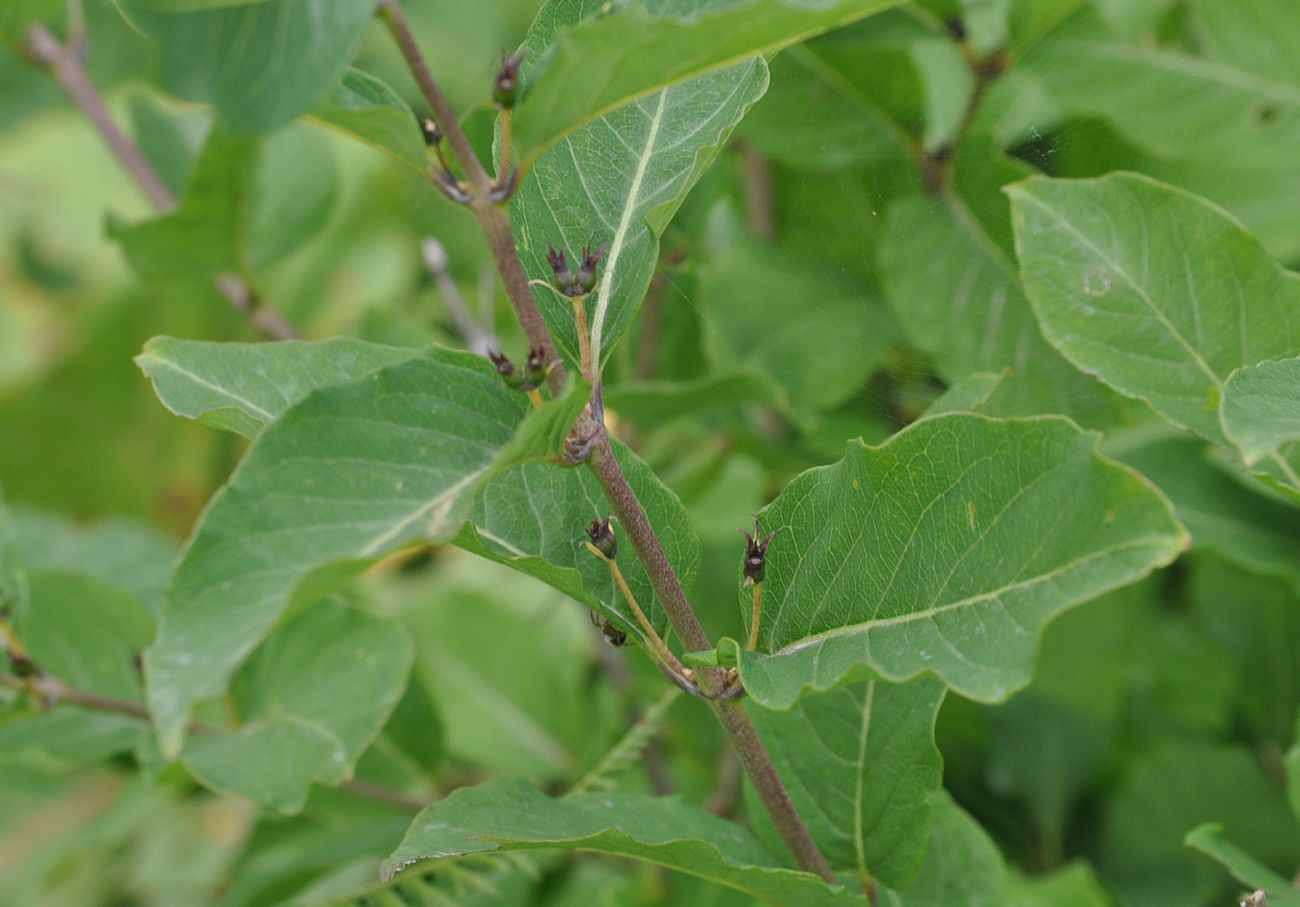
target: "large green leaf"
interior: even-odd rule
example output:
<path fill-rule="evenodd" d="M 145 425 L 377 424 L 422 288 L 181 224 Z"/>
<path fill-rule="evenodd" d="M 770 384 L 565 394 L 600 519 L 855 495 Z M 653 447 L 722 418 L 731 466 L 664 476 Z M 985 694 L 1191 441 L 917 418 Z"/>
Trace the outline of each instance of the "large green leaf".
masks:
<path fill-rule="evenodd" d="M 306 110 L 341 75 L 374 11 L 374 0 L 273 0 L 221 8 L 163 12 L 146 0 L 131 0 L 132 20 L 156 43 L 161 59 L 163 80 L 168 90 L 185 99 L 213 104 L 236 131 L 269 132 Z"/>
<path fill-rule="evenodd" d="M 537 159 L 512 200 L 510 211 L 521 259 L 530 277 L 549 284 L 552 273 L 546 257 L 550 244 L 576 255 L 586 246 L 608 245 L 601 262 L 599 284 L 587 307 L 594 356 L 604 361 L 642 303 L 658 258 L 658 238 L 685 197 L 750 106 L 767 88 L 767 67 L 761 58 L 754 58 L 689 81 L 667 80 L 663 88 L 593 119 L 556 140 L 556 144 Z M 543 10 L 523 46 L 530 56 L 542 56 L 558 25 L 577 22 L 594 7 L 579 0 L 554 0 Z M 571 302 L 544 288 L 536 292 L 538 304 L 557 344 L 575 363 L 579 354 Z M 594 71 L 589 60 L 582 67 L 586 80 Z"/>
<path fill-rule="evenodd" d="M 455 542 L 463 548 L 538 578 L 610 618 L 637 639 L 645 635 L 616 586 L 608 567 L 587 551 L 583 529 L 593 519 L 611 513 L 613 509 L 590 470 L 558 470 L 545 465 L 523 463 L 494 476 L 477 496 L 469 522 Z M 701 543 L 680 500 L 637 455 L 615 440 L 615 454 L 663 544 L 670 563 L 688 590 L 700 566 Z M 667 632 L 667 616 L 629 539 L 615 523 L 615 532 L 620 544 L 619 563 L 626 581 L 658 632 Z"/>
<path fill-rule="evenodd" d="M 833 869 L 854 872 L 860 879 L 875 878 L 888 887 L 904 889 L 922 868 L 930 835 L 930 796 L 942 786 L 942 760 L 934 741 L 934 723 L 946 689 L 936 679 L 927 677 L 901 685 L 870 681 L 807 697 L 787 713 L 755 707 L 748 709 L 799 812 Z M 751 788 L 746 789 L 751 814 L 759 825 L 760 836 L 774 849 L 780 844 Z"/>
<path fill-rule="evenodd" d="M 932 355 L 940 375 L 953 382 L 975 371 L 1011 369 L 1011 375 L 996 393 L 998 411 L 1018 415 L 1049 412 L 1068 414 L 1085 423 L 1105 422 L 1114 408 L 1104 387 L 1063 359 L 1043 338 L 1011 261 L 960 197 L 950 193 L 940 198 L 910 198 L 893 205 L 887 215 L 889 226 L 881 246 L 881 267 L 888 301 L 912 344 Z"/>
<path fill-rule="evenodd" d="M 763 54 L 767 54 L 895 5 L 897 0 L 714 0 L 703 3 L 682 3 L 677 0 L 658 0 L 647 5 L 626 5 L 559 31 L 540 63 L 517 117 L 516 136 L 526 164 L 569 136 L 621 107 L 648 98 L 661 90 Z M 558 26 L 571 25 L 578 20 L 559 19 L 549 7 L 539 14 L 539 23 L 554 32 Z"/>
<path fill-rule="evenodd" d="M 1005 897 L 1006 867 L 996 845 L 974 819 L 955 803 L 946 791 L 941 790 L 931 795 L 928 806 L 933 819 L 925 862 L 915 882 L 900 893 L 886 889 L 880 892 L 879 903 L 884 907 L 988 907 L 1001 903 Z"/>
<path fill-rule="evenodd" d="M 393 365 L 422 354 L 417 350 L 382 345 L 349 338 L 333 338 L 322 341 L 286 341 L 278 343 L 233 344 L 154 337 L 135 360 L 145 375 L 149 377 L 161 402 L 173 413 L 251 438 L 284 411 L 316 389 L 357 379 L 386 366 Z"/>
<path fill-rule="evenodd" d="M 1224 433 L 1237 446 L 1246 465 L 1252 465 L 1262 458 L 1275 453 L 1283 445 L 1300 438 L 1300 357 L 1266 362 L 1237 369 L 1228 376 L 1220 403 L 1220 415 Z"/>
<path fill-rule="evenodd" d="M 402 694 L 413 657 L 411 641 L 394 620 L 368 614 L 332 601 L 319 602 L 272 634 L 241 670 L 232 690 L 232 706 L 240 722 L 236 730 L 191 736 L 181 759 L 202 782 L 222 792 L 244 795 L 265 806 L 289 813 L 299 810 L 306 801 L 311 782 L 333 785 L 347 779 L 363 750 L 372 742 Z"/>
<path fill-rule="evenodd" d="M 404 100 L 387 84 L 374 76 L 350 67 L 326 95 L 320 98 L 311 109 L 308 116 L 326 126 L 354 136 L 415 170 L 422 175 L 427 175 L 429 168 L 427 149 L 413 113 Z"/>
<path fill-rule="evenodd" d="M 917 422 L 876 449 L 851 441 L 842 461 L 797 476 L 760 516 L 764 529 L 779 531 L 768 554 L 760 650 L 771 654 L 738 653 L 746 690 L 756 701 L 779 709 L 792 706 L 805 686 L 823 690 L 864 669 L 896 682 L 932 671 L 964 696 L 989 701 L 1002 699 L 1029 679 L 1039 629 L 1067 607 L 1134 580 L 1174 559 L 1188 541 L 1165 499 L 1137 474 L 1096 454 L 1096 437 L 1057 417 L 1003 421 L 970 414 L 949 414 Z"/>
<path fill-rule="evenodd" d="M 190 710 L 198 701 L 221 691 L 233 670 L 273 626 L 305 579 L 333 564 L 350 570 L 418 538 L 441 539 L 454 534 L 467 514 L 475 489 L 499 466 L 499 454 L 511 445 L 528 401 L 505 387 L 488 363 L 468 354 L 435 351 L 349 383 L 320 389 L 292 408 L 260 436 L 226 487 L 210 502 L 180 561 L 170 587 L 159 639 L 148 655 L 149 701 L 165 754 L 177 754 Z M 548 406 L 525 422 L 527 435 L 571 403 Z"/>
<path fill-rule="evenodd" d="M 1226 378 L 1234 369 L 1300 350 L 1300 278 L 1282 269 L 1238 223 L 1205 201 L 1138 175 L 1118 174 L 1099 179 L 1070 181 L 1035 178 L 1010 187 L 1017 247 L 1027 292 L 1049 341 L 1074 363 L 1129 396 L 1144 399 L 1170 421 L 1227 445 L 1216 411 Z"/>
<path fill-rule="evenodd" d="M 842 892 L 834 893 L 815 875 L 786 868 L 742 827 L 679 800 L 618 793 L 582 794 L 552 800 L 524 782 L 494 781 L 481 786 L 459 790 L 417 815 L 401 845 L 384 864 L 383 873 L 390 876 L 417 861 L 500 851 L 557 848 L 587 850 L 645 860 L 713 880 L 784 907 L 842 903 L 865 904 L 867 899 Z"/>

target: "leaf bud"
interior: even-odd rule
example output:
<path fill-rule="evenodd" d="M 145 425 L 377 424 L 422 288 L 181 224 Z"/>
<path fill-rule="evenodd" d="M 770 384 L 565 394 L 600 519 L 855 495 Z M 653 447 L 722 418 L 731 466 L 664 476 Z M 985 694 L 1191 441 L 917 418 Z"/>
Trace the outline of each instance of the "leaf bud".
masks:
<path fill-rule="evenodd" d="M 614 560 L 617 553 L 617 541 L 612 528 L 609 515 L 602 520 L 593 519 L 591 526 L 586 530 L 592 545 L 602 556 L 609 560 Z"/>
<path fill-rule="evenodd" d="M 776 534 L 775 530 L 769 533 L 759 541 L 761 530 L 758 520 L 756 518 L 753 536 L 744 530 L 739 530 L 745 537 L 747 541 L 743 565 L 743 573 L 745 577 L 744 585 L 748 586 L 761 583 L 765 575 L 765 559 L 769 543 Z"/>

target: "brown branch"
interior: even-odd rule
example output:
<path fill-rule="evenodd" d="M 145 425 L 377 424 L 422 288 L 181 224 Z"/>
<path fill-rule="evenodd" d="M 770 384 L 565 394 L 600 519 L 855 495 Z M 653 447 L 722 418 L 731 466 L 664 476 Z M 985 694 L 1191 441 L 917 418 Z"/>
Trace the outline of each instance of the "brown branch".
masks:
<path fill-rule="evenodd" d="M 155 209 L 164 214 L 176 208 L 177 200 L 140 149 L 113 121 L 100 94 L 86 72 L 82 55 L 76 46 L 81 39 L 74 37 L 68 45 L 62 44 L 46 26 L 34 23 L 27 31 L 24 50 L 31 61 L 46 70 L 91 123 L 120 163 Z M 237 275 L 223 274 L 215 279 L 216 286 L 236 310 L 244 313 L 259 332 L 270 339 L 289 339 L 299 336 L 298 331 L 278 311 L 260 305 L 245 281 Z"/>
<path fill-rule="evenodd" d="M 438 125 L 448 139 L 469 180 L 471 207 L 483 231 L 517 317 L 533 346 L 540 346 L 555 365 L 550 374 L 552 390 L 563 386 L 564 370 L 555 355 L 553 342 L 538 309 L 517 250 L 510 222 L 500 203 L 494 199 L 492 183 L 431 74 L 397 0 L 380 0 L 380 10 Z M 630 538 L 674 629 L 688 650 L 706 650 L 712 647 L 661 544 L 614 455 L 602 421 L 588 462 Z M 834 885 L 839 883 L 793 805 L 756 730 L 741 703 L 710 698 L 710 705 L 729 735 L 770 817 L 800 866 Z M 725 672 L 718 668 L 697 671 L 700 689 L 707 697 L 717 697 L 726 687 Z"/>
<path fill-rule="evenodd" d="M 33 692 L 44 702 L 52 706 L 63 703 L 99 711 L 121 715 L 147 722 L 152 720 L 149 711 L 141 704 L 69 686 L 48 674 L 40 673 L 26 680 L 10 675 L 0 674 L 0 686 Z M 339 784 L 339 789 L 392 806 L 414 812 L 421 810 L 426 805 L 397 791 L 363 779 L 352 778 Z M 204 735 L 220 733 L 219 729 L 205 725 L 190 725 L 190 733 Z"/>

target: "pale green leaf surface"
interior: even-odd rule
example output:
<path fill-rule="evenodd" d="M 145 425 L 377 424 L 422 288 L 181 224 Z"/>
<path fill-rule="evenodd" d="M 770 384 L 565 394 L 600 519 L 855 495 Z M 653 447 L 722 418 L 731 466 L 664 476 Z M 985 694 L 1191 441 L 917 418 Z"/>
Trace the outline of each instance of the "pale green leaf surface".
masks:
<path fill-rule="evenodd" d="M 1228 444 L 1216 413 L 1225 380 L 1233 370 L 1300 349 L 1300 279 L 1281 268 L 1249 233 L 1224 213 L 1201 199 L 1135 174 L 1116 174 L 1101 179 L 1070 181 L 1035 178 L 1010 187 L 1018 255 L 1026 289 L 1048 340 L 1081 369 L 1094 373 L 1122 393 L 1145 400 L 1170 421 L 1221 443 Z"/>
<path fill-rule="evenodd" d="M 1224 866 L 1236 879 L 1254 890 L 1262 890 L 1267 894 L 1269 907 L 1300 907 L 1300 897 L 1288 880 L 1244 851 L 1225 836 L 1223 826 L 1217 823 L 1206 823 L 1196 827 L 1187 834 L 1184 844 L 1199 851 Z"/>
<path fill-rule="evenodd" d="M 780 531 L 768 554 L 760 650 L 772 654 L 740 653 L 741 673 L 750 696 L 768 707 L 789 708 L 806 686 L 821 690 L 868 670 L 895 682 L 933 671 L 962 696 L 999 701 L 1028 680 L 1039 630 L 1055 613 L 1136 579 L 1174 559 L 1188 541 L 1165 499 L 1137 474 L 1096 454 L 1096 439 L 1060 417 L 999 421 L 972 414 L 952 414 L 919 421 L 876 448 L 852 441 L 841 462 L 804 472 L 760 516 L 764 529 Z"/>
<path fill-rule="evenodd" d="M 553 272 L 546 260 L 549 245 L 567 250 L 572 268 L 583 247 L 608 245 L 600 262 L 598 285 L 586 304 L 594 357 L 604 362 L 641 305 L 658 260 L 658 238 L 689 191 L 713 159 L 736 124 L 767 87 L 767 68 L 760 58 L 694 80 L 675 85 L 612 112 L 568 136 L 538 159 L 511 201 L 511 217 L 521 258 L 529 277 L 549 283 Z M 539 286 L 534 295 L 557 345 L 576 364 L 578 351 L 572 303 L 549 289 Z"/>
<path fill-rule="evenodd" d="M 241 670 L 232 690 L 233 705 L 242 725 L 229 733 L 192 735 L 181 758 L 202 782 L 219 791 L 245 796 L 265 806 L 285 812 L 301 810 L 313 782 L 332 785 L 347 779 L 361 753 L 374 739 L 402 693 L 414 654 L 409 638 L 398 623 L 328 600 L 317 603 L 272 634 Z"/>
<path fill-rule="evenodd" d="M 677 799 L 617 793 L 584 794 L 553 800 L 523 782 L 496 781 L 473 788 L 464 788 L 422 812 L 413 822 L 403 842 L 384 864 L 383 871 L 388 877 L 417 861 L 468 854 L 547 848 L 581 849 L 644 860 L 723 883 L 784 907 L 795 907 L 842 903 L 866 904 L 865 898 L 829 891 L 825 883 L 812 874 L 777 867 L 777 859 L 740 826 Z"/>
<path fill-rule="evenodd" d="M 31 511 L 18 511 L 12 518 L 16 533 L 15 546 L 19 560 L 28 571 L 56 569 L 83 574 L 129 595 L 141 604 L 156 618 L 162 609 L 164 593 L 178 546 L 177 542 L 148 523 L 124 517 L 114 517 L 80 525 L 67 518 Z"/>
<path fill-rule="evenodd" d="M 916 881 L 900 893 L 887 889 L 880 892 L 879 904 L 883 907 L 993 907 L 1005 899 L 1006 867 L 998 848 L 976 821 L 952 800 L 947 791 L 939 790 L 929 800 L 932 823 L 925 862 Z"/>
<path fill-rule="evenodd" d="M 147 9 L 137 0 L 131 4 L 132 19 L 156 45 L 160 55 L 163 80 L 168 89 L 184 99 L 214 104 L 233 129 L 243 132 L 268 132 L 308 109 L 344 69 L 373 14 L 374 0 L 268 0 L 258 3 L 180 12 Z"/>
<path fill-rule="evenodd" d="M 467 354 L 436 351 L 347 384 L 322 388 L 291 409 L 259 437 L 225 488 L 210 502 L 173 575 L 158 642 L 148 654 L 149 701 L 165 754 L 176 754 L 193 704 L 221 691 L 236 666 L 276 622 L 303 581 L 322 568 L 342 562 L 362 564 L 418 538 L 439 539 L 454 534 L 467 513 L 474 489 L 485 480 L 522 420 L 527 400 L 504 387 L 487 362 Z"/>
<path fill-rule="evenodd" d="M 354 68 L 349 68 L 328 92 L 315 103 L 308 114 L 308 118 L 355 137 L 424 175 L 430 171 L 427 150 L 413 113 L 404 100 L 386 83 L 374 76 Z"/>
<path fill-rule="evenodd" d="M 582 128 L 631 103 L 641 101 L 666 88 L 782 48 L 896 5 L 895 0 L 751 0 L 740 2 L 721 0 L 690 4 L 661 0 L 648 6 L 628 5 L 559 32 L 531 82 L 517 118 L 516 137 L 526 163 Z M 547 27 L 554 34 L 555 23 Z"/>
<path fill-rule="evenodd" d="M 584 529 L 594 520 L 614 511 L 589 469 L 561 470 L 542 464 L 523 463 L 495 475 L 477 496 L 469 522 L 455 542 L 463 548 L 538 578 L 613 620 L 636 639 L 644 635 L 617 587 L 607 566 L 586 549 Z M 681 502 L 630 449 L 615 440 L 615 454 L 663 544 L 668 559 L 687 590 L 698 571 L 701 557 L 700 541 Z M 625 532 L 615 522 L 614 530 L 620 546 L 618 562 L 632 592 L 658 632 L 666 632 L 668 618 Z"/>
<path fill-rule="evenodd" d="M 1234 370 L 1226 379 L 1220 405 L 1220 416 L 1224 433 L 1239 449 L 1246 464 L 1252 465 L 1264 457 L 1277 451 L 1282 445 L 1300 438 L 1300 357 L 1263 362 Z"/>
<path fill-rule="evenodd" d="M 880 253 L 885 296 L 912 344 L 932 355 L 939 373 L 949 380 L 959 380 L 972 372 L 1010 369 L 1011 374 L 996 394 L 996 410 L 1013 416 L 1047 412 L 1067 414 L 1087 424 L 1103 424 L 1114 410 L 1110 395 L 1095 379 L 1081 373 L 1045 341 L 1012 263 L 962 199 L 950 194 L 943 199 L 915 198 L 901 201 L 890 208 Z"/>
<path fill-rule="evenodd" d="M 1207 55 L 1224 64 L 1241 68 L 1262 77 L 1300 87 L 1300 21 L 1290 0 L 1253 0 L 1249 3 L 1239 3 L 1234 0 L 1193 0 L 1191 6 L 1199 22 L 1197 36 L 1204 44 Z"/>
<path fill-rule="evenodd" d="M 355 380 L 377 370 L 422 355 L 418 350 L 381 345 L 349 338 L 333 338 L 321 341 L 286 341 L 275 343 L 235 344 L 156 337 L 149 340 L 135 362 L 152 381 L 160 401 L 173 413 L 252 438 L 265 426 L 315 389 Z"/>
<path fill-rule="evenodd" d="M 942 759 L 934 741 L 934 723 L 946 689 L 936 678 L 926 677 L 900 686 L 874 680 L 807 697 L 787 713 L 752 707 L 748 709 L 797 808 L 833 869 L 850 870 L 858 877 L 874 876 L 885 886 L 904 889 L 921 870 L 930 836 L 930 796 L 942 786 Z M 761 839 L 773 850 L 781 844 L 751 786 L 746 787 L 747 802 Z"/>
<path fill-rule="evenodd" d="M 1300 138 L 1300 85 L 1254 72 L 1229 62 L 1195 57 L 1175 51 L 1130 45 L 1116 41 L 1070 39 L 1044 43 L 1040 52 L 1024 62 L 1047 86 L 1052 96 L 1073 114 L 1105 118 L 1127 141 L 1159 158 L 1231 161 L 1241 165 L 1277 170 L 1289 157 Z"/>

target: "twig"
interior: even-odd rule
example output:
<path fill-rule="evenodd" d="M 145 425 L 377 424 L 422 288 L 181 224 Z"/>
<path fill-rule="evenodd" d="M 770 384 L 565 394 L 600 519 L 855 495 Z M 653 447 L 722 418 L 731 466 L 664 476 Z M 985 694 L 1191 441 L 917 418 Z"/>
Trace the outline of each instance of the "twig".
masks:
<path fill-rule="evenodd" d="M 397 0 L 380 0 L 380 10 L 441 130 L 446 135 L 469 179 L 472 208 L 483 232 L 515 313 L 531 344 L 541 348 L 554 365 L 550 370 L 550 385 L 557 393 L 566 378 L 549 332 L 539 312 L 518 254 L 509 220 L 499 204 L 493 201 L 493 185 L 427 66 Z M 630 538 L 677 635 L 689 650 L 706 650 L 712 647 L 655 533 L 615 457 L 603 424 L 588 462 Z M 794 807 L 751 720 L 739 702 L 712 698 L 709 704 L 733 741 L 735 748 L 777 830 L 802 868 L 817 874 L 831 885 L 839 883 Z M 702 693 L 713 698 L 723 694 L 727 686 L 725 672 L 719 668 L 696 671 Z"/>
<path fill-rule="evenodd" d="M 736 147 L 741 159 L 741 176 L 750 228 L 759 240 L 770 240 L 776 235 L 775 225 L 772 169 L 766 158 L 757 148 L 747 142 L 737 141 Z"/>
<path fill-rule="evenodd" d="M 435 281 L 445 306 L 469 350 L 480 355 L 486 355 L 488 350 L 498 348 L 498 342 L 493 334 L 479 325 L 473 318 L 459 289 L 448 270 L 448 257 L 444 246 L 435 237 L 427 237 L 421 244 L 422 257 L 427 270 Z"/>
<path fill-rule="evenodd" d="M 73 37 L 68 45 L 63 45 L 45 25 L 34 24 L 27 30 L 25 48 L 31 60 L 46 70 L 93 125 L 123 167 L 132 178 L 153 207 L 163 214 L 176 208 L 176 199 L 137 145 L 114 123 L 96 87 L 89 79 L 82 57 L 84 38 Z M 245 314 L 256 329 L 269 339 L 289 339 L 299 336 L 297 330 L 277 311 L 259 305 L 249 286 L 238 275 L 226 274 L 215 277 L 216 286 L 236 310 Z"/>
<path fill-rule="evenodd" d="M 555 363 L 549 372 L 548 385 L 557 394 L 563 389 L 566 374 L 530 289 L 527 275 L 518 256 L 509 220 L 499 202 L 493 200 L 494 188 L 492 181 L 475 154 L 468 138 L 429 70 L 398 0 L 379 0 L 379 11 L 399 48 L 437 125 L 449 143 L 467 178 L 471 199 L 469 205 L 485 237 L 513 309 L 531 345 L 542 348 L 547 364 Z"/>
<path fill-rule="evenodd" d="M 0 686 L 31 691 L 39 696 L 42 701 L 53 704 L 64 703 L 94 710 L 122 715 L 146 722 L 152 721 L 148 709 L 137 703 L 69 686 L 48 674 L 40 673 L 26 680 L 8 674 L 0 674 Z M 363 779 L 352 778 L 337 786 L 356 795 L 414 812 L 418 811 L 426 805 L 399 792 Z M 220 733 L 219 729 L 204 725 L 192 725 L 189 732 L 199 735 L 208 735 Z"/>

